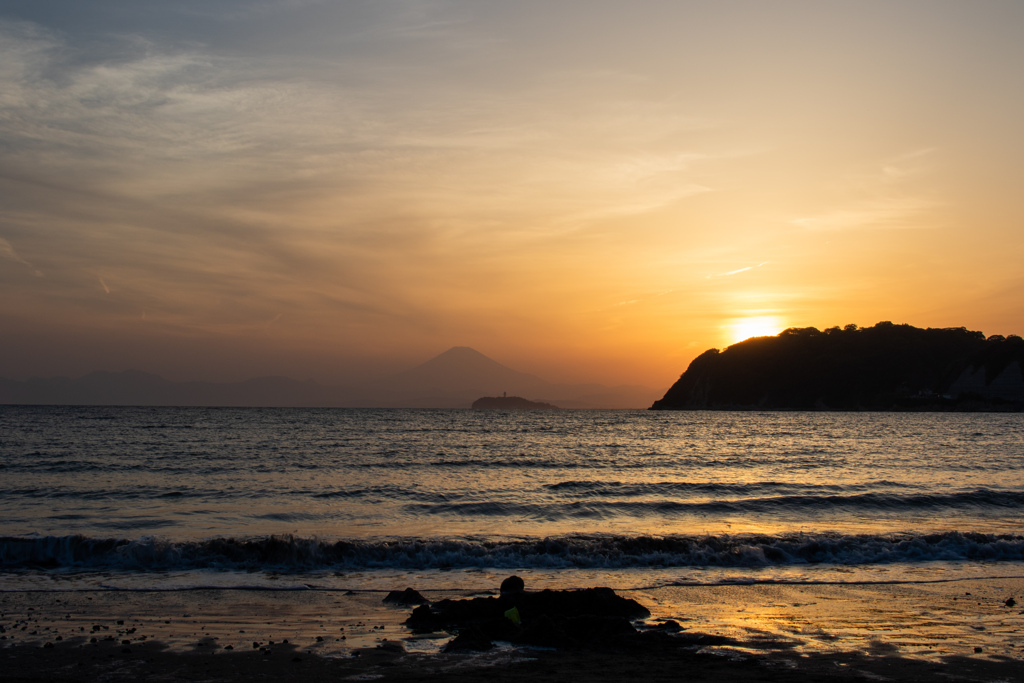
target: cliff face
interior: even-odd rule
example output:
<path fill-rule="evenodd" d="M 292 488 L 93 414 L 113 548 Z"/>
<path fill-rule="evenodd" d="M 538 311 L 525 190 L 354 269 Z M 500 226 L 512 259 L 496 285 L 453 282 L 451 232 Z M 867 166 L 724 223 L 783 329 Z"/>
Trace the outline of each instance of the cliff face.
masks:
<path fill-rule="evenodd" d="M 655 402 L 651 409 L 877 410 L 942 409 L 1020 410 L 1024 405 L 1024 341 L 1018 336 L 985 338 L 983 334 L 962 328 L 924 329 L 884 322 L 870 328 L 789 329 L 775 337 L 752 338 L 721 351 L 713 348 L 697 357 L 661 400 Z"/>

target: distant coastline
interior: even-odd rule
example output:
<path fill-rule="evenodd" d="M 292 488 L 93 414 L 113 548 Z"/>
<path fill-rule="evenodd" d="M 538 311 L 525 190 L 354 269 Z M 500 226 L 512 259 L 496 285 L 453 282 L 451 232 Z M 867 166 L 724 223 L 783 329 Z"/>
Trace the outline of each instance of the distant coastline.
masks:
<path fill-rule="evenodd" d="M 1017 335 L 985 337 L 981 332 L 958 328 L 920 328 L 883 321 L 872 327 L 791 328 L 774 337 L 755 337 L 721 350 L 711 349 L 698 356 L 663 397 L 652 405 L 651 410 L 744 410 L 997 411 L 1018 412 L 1024 410 L 1024 339 Z"/>
<path fill-rule="evenodd" d="M 396 373 L 341 386 L 324 385 L 312 380 L 302 381 L 286 377 L 260 377 L 235 382 L 173 381 L 151 373 L 129 370 L 119 372 L 97 371 L 78 378 L 59 377 L 35 378 L 20 381 L 0 377 L 0 405 L 97 405 L 120 406 L 278 407 L 385 408 L 422 408 L 467 409 L 475 399 L 497 387 L 520 396 L 543 396 L 556 403 L 559 409 L 637 409 L 651 404 L 665 391 L 642 386 L 554 383 L 536 376 L 509 368 L 469 347 L 454 347 L 415 367 Z"/>
<path fill-rule="evenodd" d="M 559 410 L 558 406 L 548 403 L 528 400 L 524 398 L 516 396 L 503 396 L 499 397 L 482 397 L 473 402 L 472 409 L 507 410 Z"/>

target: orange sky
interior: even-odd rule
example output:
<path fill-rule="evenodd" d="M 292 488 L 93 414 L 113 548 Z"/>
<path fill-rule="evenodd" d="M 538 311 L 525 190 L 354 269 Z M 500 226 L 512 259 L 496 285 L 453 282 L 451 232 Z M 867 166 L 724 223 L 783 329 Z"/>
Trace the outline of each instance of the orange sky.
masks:
<path fill-rule="evenodd" d="M 132 3 L 102 1 L 0 4 L 0 375 L 14 378 L 136 368 L 178 379 L 230 380 L 278 373 L 330 383 L 418 363 L 454 345 L 470 346 L 507 365 L 555 380 L 668 386 L 700 351 L 787 327 L 904 322 L 923 327 L 965 326 L 992 334 L 1024 333 L 1024 203 L 1018 186 L 1024 174 L 1024 4 L 1017 2 L 516 2 L 316 2 Z"/>

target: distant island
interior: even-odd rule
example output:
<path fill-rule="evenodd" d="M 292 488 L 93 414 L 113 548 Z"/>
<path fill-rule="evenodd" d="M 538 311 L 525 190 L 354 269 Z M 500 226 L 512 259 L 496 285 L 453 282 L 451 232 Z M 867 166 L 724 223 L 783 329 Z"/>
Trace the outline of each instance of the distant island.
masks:
<path fill-rule="evenodd" d="M 559 410 L 558 406 L 548 403 L 528 400 L 524 398 L 516 396 L 503 396 L 499 397 L 482 397 L 473 402 L 471 408 L 476 409 L 530 410 Z"/>
<path fill-rule="evenodd" d="M 773 337 L 751 338 L 722 350 L 710 349 L 696 358 L 668 392 L 651 406 L 652 410 L 909 410 L 1024 411 L 1024 339 L 1017 335 L 985 337 L 981 332 L 958 328 L 925 329 L 882 321 L 873 327 L 791 328 Z"/>

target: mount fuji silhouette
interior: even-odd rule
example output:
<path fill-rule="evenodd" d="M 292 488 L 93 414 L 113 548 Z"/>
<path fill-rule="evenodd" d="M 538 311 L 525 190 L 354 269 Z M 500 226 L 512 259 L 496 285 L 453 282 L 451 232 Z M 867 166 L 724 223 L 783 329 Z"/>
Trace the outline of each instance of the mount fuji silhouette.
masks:
<path fill-rule="evenodd" d="M 538 377 L 511 369 L 469 347 L 454 347 L 441 354 L 409 370 L 397 374 L 382 381 L 383 385 L 405 394 L 424 396 L 472 396 L 476 398 L 486 393 L 500 393 L 531 394 L 548 389 L 551 385 Z"/>
<path fill-rule="evenodd" d="M 642 404 L 643 397 L 658 394 L 656 390 L 640 386 L 622 386 L 610 387 L 598 384 L 562 384 L 552 383 L 534 375 L 514 370 L 469 347 L 454 347 L 413 368 L 380 380 L 360 393 L 360 401 L 368 401 L 378 407 L 467 408 L 478 398 L 506 394 L 519 396 L 568 408 L 607 408 L 630 409 Z"/>

